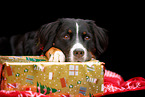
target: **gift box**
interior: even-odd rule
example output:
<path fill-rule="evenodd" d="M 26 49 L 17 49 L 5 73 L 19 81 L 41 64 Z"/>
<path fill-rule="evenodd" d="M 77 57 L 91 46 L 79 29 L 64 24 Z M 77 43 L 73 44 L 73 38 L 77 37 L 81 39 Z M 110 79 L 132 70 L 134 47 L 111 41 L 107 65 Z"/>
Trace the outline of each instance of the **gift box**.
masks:
<path fill-rule="evenodd" d="M 93 95 L 102 94 L 104 90 L 104 67 L 103 63 L 98 61 L 99 60 L 94 60 L 86 62 L 48 62 L 47 58 L 46 57 L 34 56 L 2 56 L 0 57 L 0 61 L 1 79 L 1 90 L 12 90 L 27 91 L 32 90 L 30 91 L 41 93 L 47 95 L 49 95 L 55 93 L 66 93 L 72 95 L 70 96 L 75 96 L 79 94 L 81 94 L 85 96 Z"/>

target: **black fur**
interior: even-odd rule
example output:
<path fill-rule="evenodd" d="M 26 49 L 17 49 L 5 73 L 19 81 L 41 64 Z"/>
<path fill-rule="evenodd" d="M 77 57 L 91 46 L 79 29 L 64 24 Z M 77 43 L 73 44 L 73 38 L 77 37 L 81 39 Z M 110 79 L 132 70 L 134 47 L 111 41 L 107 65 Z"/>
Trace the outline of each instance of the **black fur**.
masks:
<path fill-rule="evenodd" d="M 94 21 L 91 21 L 87 23 L 90 25 L 91 30 L 93 33 L 95 37 L 95 43 L 96 45 L 95 46 L 97 51 L 95 55 L 98 56 L 99 56 L 107 49 L 108 43 L 108 37 L 106 33 L 106 30 L 96 25 Z"/>
<path fill-rule="evenodd" d="M 11 47 L 10 46 L 12 53 L 6 55 L 40 55 L 43 53 L 44 55 L 46 51 L 52 47 L 55 42 L 55 44 L 54 46 L 62 50 L 66 56 L 66 60 L 67 62 L 68 53 L 70 49 L 71 45 L 74 40 L 74 38 L 68 41 L 64 41 L 63 38 L 63 36 L 67 33 L 68 29 L 76 30 L 72 27 L 76 21 L 79 23 L 82 28 L 80 28 L 80 31 L 86 31 L 89 35 L 90 39 L 91 37 L 90 41 L 84 41 L 82 37 L 81 43 L 82 41 L 83 43 L 81 44 L 84 44 L 89 52 L 92 52 L 92 54 L 98 57 L 101 54 L 106 50 L 108 43 L 108 38 L 106 34 L 103 29 L 97 26 L 92 20 L 75 19 L 65 18 L 61 18 L 63 19 L 58 19 L 57 21 L 43 25 L 41 26 L 39 30 L 31 32 L 29 32 L 23 35 L 19 35 L 13 36 L 9 39 L 8 40 L 2 39 L 0 39 L 0 45 L 1 45 L 5 42 L 10 43 Z M 0 47 L 0 55 L 5 55 L 3 52 L 4 48 Z M 43 46 L 43 50 L 42 48 Z"/>

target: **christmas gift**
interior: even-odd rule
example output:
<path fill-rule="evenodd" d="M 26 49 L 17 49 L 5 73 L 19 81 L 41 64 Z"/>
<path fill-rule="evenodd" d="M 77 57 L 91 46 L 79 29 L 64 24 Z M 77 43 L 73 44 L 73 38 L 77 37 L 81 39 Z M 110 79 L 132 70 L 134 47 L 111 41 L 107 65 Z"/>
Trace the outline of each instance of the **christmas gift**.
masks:
<path fill-rule="evenodd" d="M 30 91 L 41 93 L 46 95 L 50 95 L 54 93 L 56 94 L 59 93 L 63 93 L 68 94 L 72 96 L 75 96 L 79 94 L 86 96 L 93 95 L 98 95 L 103 94 L 104 88 L 104 67 L 103 63 L 98 61 L 99 60 L 94 60 L 86 62 L 48 62 L 47 58 L 43 57 L 33 56 L 8 56 L 6 57 L 2 56 L 0 57 L 0 61 L 1 79 L 1 90 L 9 90 L 26 91 Z"/>

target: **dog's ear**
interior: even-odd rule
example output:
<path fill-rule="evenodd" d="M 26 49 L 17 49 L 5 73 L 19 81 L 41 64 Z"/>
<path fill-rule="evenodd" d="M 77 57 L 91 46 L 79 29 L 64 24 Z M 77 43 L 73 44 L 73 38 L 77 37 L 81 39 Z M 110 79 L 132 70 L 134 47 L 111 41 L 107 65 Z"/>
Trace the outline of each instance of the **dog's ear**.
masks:
<path fill-rule="evenodd" d="M 58 30 L 60 23 L 60 22 L 58 19 L 57 21 L 47 24 L 41 26 L 40 30 L 38 32 L 38 40 L 40 45 L 43 46 L 43 51 L 44 53 L 48 50 L 53 46 L 53 42 Z"/>
<path fill-rule="evenodd" d="M 97 59 L 106 49 L 108 45 L 108 36 L 105 29 L 102 28 L 96 25 L 94 21 L 90 20 L 88 20 L 87 23 L 89 24 L 90 28 L 90 29 L 94 35 L 95 39 L 96 54 Z"/>

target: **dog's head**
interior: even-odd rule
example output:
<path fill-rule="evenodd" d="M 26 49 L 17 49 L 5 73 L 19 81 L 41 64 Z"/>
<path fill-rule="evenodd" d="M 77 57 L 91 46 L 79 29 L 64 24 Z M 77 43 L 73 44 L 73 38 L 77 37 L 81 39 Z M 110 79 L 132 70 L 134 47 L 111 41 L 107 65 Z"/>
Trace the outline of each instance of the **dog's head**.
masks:
<path fill-rule="evenodd" d="M 55 22 L 43 25 L 40 30 L 38 36 L 39 34 L 39 39 L 41 44 L 44 46 L 44 50 L 43 51 L 44 53 L 48 50 L 53 46 L 60 49 L 65 55 L 66 57 L 66 61 L 85 61 L 89 60 L 93 57 L 97 58 L 105 51 L 108 44 L 108 39 L 106 34 L 103 29 L 97 26 L 94 22 L 95 21 L 89 20 L 78 19 L 62 18 L 64 19 L 59 19 Z"/>

